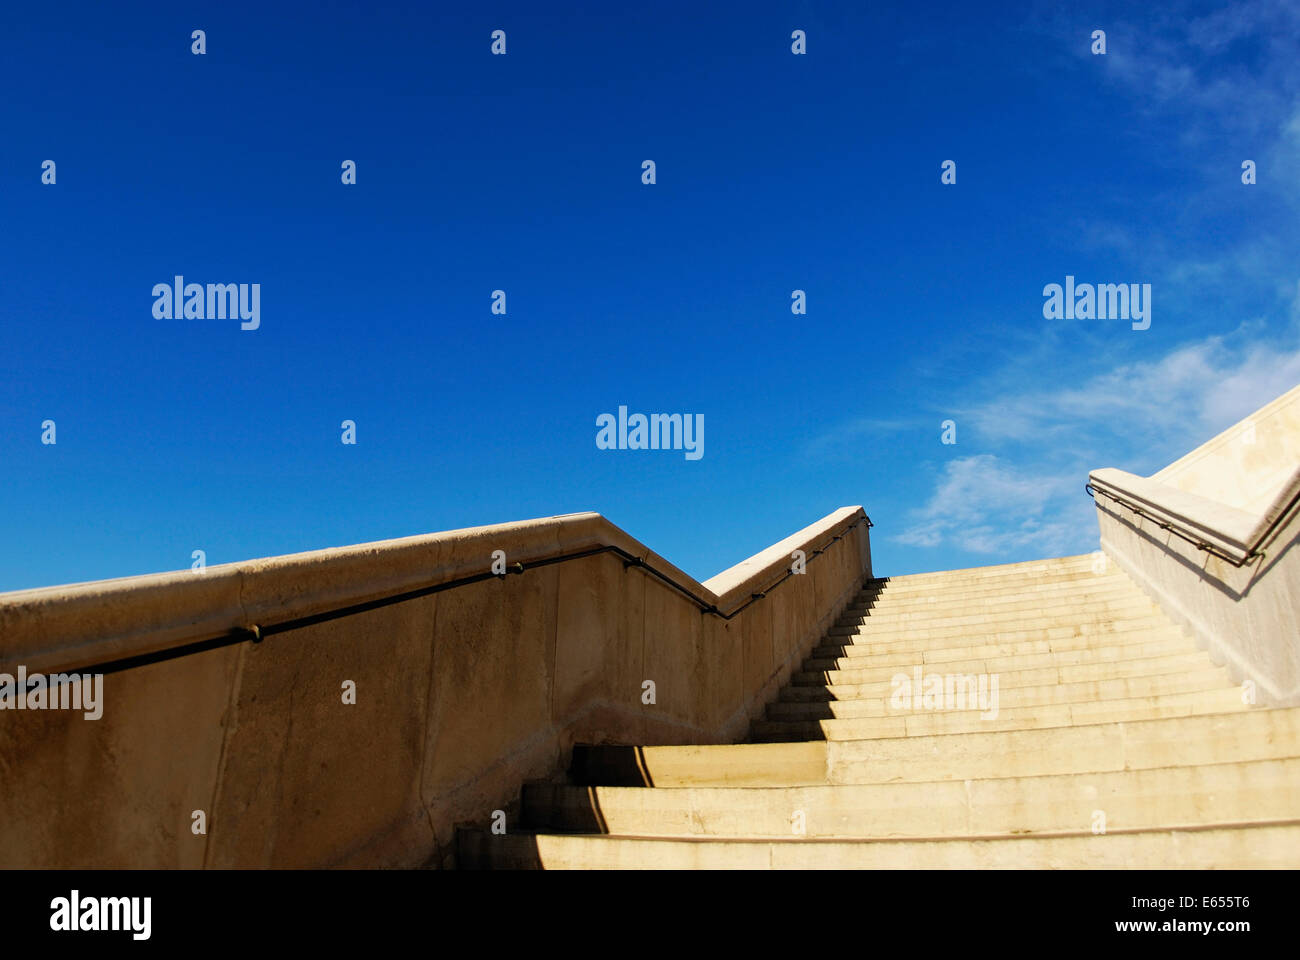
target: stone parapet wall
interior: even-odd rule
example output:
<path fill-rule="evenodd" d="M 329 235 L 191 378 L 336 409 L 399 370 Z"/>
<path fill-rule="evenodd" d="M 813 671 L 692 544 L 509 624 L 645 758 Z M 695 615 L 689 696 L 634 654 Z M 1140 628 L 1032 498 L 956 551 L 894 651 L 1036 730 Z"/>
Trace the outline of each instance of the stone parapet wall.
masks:
<path fill-rule="evenodd" d="M 1295 549 L 1300 531 L 1300 390 L 1298 386 L 1148 479 L 1110 468 L 1094 471 L 1089 479 L 1096 494 L 1102 549 L 1229 671 L 1236 682 L 1250 682 L 1260 705 L 1300 705 L 1300 631 L 1296 626 L 1300 605 L 1300 550 Z"/>
<path fill-rule="evenodd" d="M 573 743 L 680 744 L 725 743 L 739 739 L 871 574 L 868 523 L 861 508 L 848 506 L 701 585 L 594 512 L 470 529 L 172 573 L 0 594 L 0 673 L 52 674 L 125 661 L 136 665 L 104 675 L 101 718 L 67 710 L 0 711 L 0 867 L 263 867 L 452 865 L 455 824 L 489 824 L 494 810 L 505 810 L 508 828 L 522 780 L 560 776 Z M 496 549 L 524 570 L 443 589 L 437 586 L 489 574 Z M 783 578 L 795 549 L 808 554 L 806 573 Z M 348 683 L 355 687 L 355 704 L 344 703 Z M 392 603 L 394 595 L 434 590 Z M 194 832 L 197 811 L 207 832 Z"/>

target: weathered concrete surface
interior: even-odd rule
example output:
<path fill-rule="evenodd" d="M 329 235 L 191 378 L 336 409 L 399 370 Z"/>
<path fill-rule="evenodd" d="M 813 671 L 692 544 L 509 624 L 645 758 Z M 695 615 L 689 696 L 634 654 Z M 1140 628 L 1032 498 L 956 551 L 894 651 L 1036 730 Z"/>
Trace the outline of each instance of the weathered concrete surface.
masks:
<path fill-rule="evenodd" d="M 473 828 L 459 832 L 463 866 L 492 868 L 796 868 L 1293 867 L 1300 863 L 1300 708 L 1263 708 L 1245 703 L 1241 689 L 1114 564 L 1104 571 L 1088 556 L 869 582 L 751 730 L 758 744 L 590 747 L 576 749 L 570 782 L 529 782 L 521 792 L 521 820 L 504 836 Z M 956 670 L 981 691 L 978 702 L 933 691 L 918 702 L 922 669 L 933 679 Z M 980 630 L 986 641 L 975 647 L 965 630 Z M 899 696 L 899 677 L 917 684 Z"/>
<path fill-rule="evenodd" d="M 544 566 L 244 642 L 105 676 L 103 718 L 52 710 L 0 711 L 0 867 L 115 866 L 407 866 L 451 864 L 456 823 L 486 824 L 498 808 L 514 819 L 521 782 L 560 775 L 573 743 L 726 743 L 740 738 L 871 574 L 868 533 L 861 508 L 843 508 L 707 583 L 698 583 L 597 514 L 577 514 L 211 567 L 203 574 L 176 573 L 0 594 L 0 672 L 50 673 L 158 651 L 252 626 L 266 627 L 489 571 L 493 550 L 504 550 L 510 564 L 616 545 L 728 613 L 781 575 L 796 548 L 810 554 L 806 574 L 789 578 L 727 622 L 702 612 L 693 601 L 610 553 Z M 655 683 L 655 703 L 643 703 L 643 682 Z M 192 831 L 196 810 L 206 819 L 206 834 Z M 355 704 L 343 703 L 347 683 L 355 684 Z"/>
<path fill-rule="evenodd" d="M 1112 469 L 1093 471 L 1102 549 L 1238 681 L 1252 681 L 1260 704 L 1300 705 L 1300 636 L 1295 625 L 1300 604 L 1300 552 L 1295 549 L 1300 530 L 1300 390 L 1298 386 L 1148 479 Z M 1231 559 L 1213 555 L 1173 531 L 1178 530 L 1211 545 Z M 1255 548 L 1263 554 L 1237 566 Z M 1112 497 L 1141 508 L 1142 514 Z"/>
<path fill-rule="evenodd" d="M 211 809 L 219 771 L 231 693 L 239 673 L 240 649 L 225 648 L 106 677 L 102 718 L 88 721 L 80 712 L 42 710 L 0 713 L 0 864 L 4 867 L 73 866 L 109 868 L 147 864 L 160 867 L 200 867 L 204 863 L 206 838 L 191 833 L 191 811 Z"/>

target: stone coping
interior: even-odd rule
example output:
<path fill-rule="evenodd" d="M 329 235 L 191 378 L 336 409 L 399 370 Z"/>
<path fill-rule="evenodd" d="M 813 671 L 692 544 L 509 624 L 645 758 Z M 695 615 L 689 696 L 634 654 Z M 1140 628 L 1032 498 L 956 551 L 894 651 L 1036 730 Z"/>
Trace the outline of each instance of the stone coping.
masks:
<path fill-rule="evenodd" d="M 644 565 L 671 579 L 728 613 L 771 585 L 796 549 L 804 549 L 813 563 L 813 552 L 867 516 L 861 506 L 844 507 L 701 584 L 597 513 L 587 512 L 484 526 L 211 566 L 201 573 L 188 570 L 0 593 L 0 672 L 22 663 L 29 671 L 49 673 L 151 653 L 261 625 L 273 625 L 404 592 L 489 572 L 494 550 L 504 550 L 507 564 L 528 564 L 570 553 L 612 546 L 643 559 Z"/>
<path fill-rule="evenodd" d="M 1252 513 L 1194 494 L 1185 492 L 1153 478 L 1145 478 L 1113 468 L 1103 468 L 1090 473 L 1090 482 L 1097 491 L 1129 500 L 1157 519 L 1207 543 L 1240 563 L 1252 555 L 1269 529 L 1292 505 L 1300 489 L 1300 469 L 1296 470 L 1263 513 Z"/>

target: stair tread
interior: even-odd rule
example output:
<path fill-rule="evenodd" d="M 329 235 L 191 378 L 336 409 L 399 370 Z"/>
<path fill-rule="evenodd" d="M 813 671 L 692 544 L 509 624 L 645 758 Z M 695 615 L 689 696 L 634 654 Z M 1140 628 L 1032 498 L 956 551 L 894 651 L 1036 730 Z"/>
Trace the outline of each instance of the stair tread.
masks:
<path fill-rule="evenodd" d="M 496 843 L 496 856 L 518 858 L 511 866 L 543 866 L 555 869 L 696 869 L 925 868 L 1126 868 L 1175 867 L 1199 869 L 1212 857 L 1217 866 L 1295 868 L 1300 837 L 1300 821 L 1290 820 L 1274 823 L 1197 825 L 1193 827 L 1109 832 L 1100 836 L 1085 832 L 1001 837 L 894 839 L 792 838 L 632 837 L 596 834 L 521 833 L 505 837 L 485 837 L 481 832 L 460 834 L 462 857 L 473 861 L 479 848 Z"/>

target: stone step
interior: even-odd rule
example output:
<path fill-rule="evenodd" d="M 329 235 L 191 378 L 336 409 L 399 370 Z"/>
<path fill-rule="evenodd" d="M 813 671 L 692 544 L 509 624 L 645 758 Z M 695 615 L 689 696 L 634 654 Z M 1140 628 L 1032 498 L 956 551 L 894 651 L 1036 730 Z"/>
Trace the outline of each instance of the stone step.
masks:
<path fill-rule="evenodd" d="M 846 610 L 872 609 L 885 605 L 903 608 L 912 607 L 922 609 L 931 604 L 947 601 L 967 602 L 972 601 L 990 605 L 1018 602 L 1029 597 L 1052 599 L 1091 596 L 1103 597 L 1140 591 L 1133 581 L 1122 573 L 1088 580 L 1073 580 L 1041 584 L 1035 587 L 1013 586 L 983 590 L 893 589 L 885 587 L 863 589 L 847 606 Z"/>
<path fill-rule="evenodd" d="M 902 782 L 1036 776 L 1273 759 L 1300 754 L 1300 706 L 1120 723 L 866 740 L 674 746 L 574 746 L 574 783 L 632 786 L 767 786 Z"/>
<path fill-rule="evenodd" d="M 997 643 L 1001 644 L 1034 641 L 1052 641 L 1076 638 L 1092 638 L 1097 645 L 1104 645 L 1108 637 L 1141 633 L 1153 638 L 1187 637 L 1182 630 L 1163 616 L 1120 622 L 1005 631 L 990 633 L 975 631 L 968 633 L 953 633 L 940 636 L 918 636 L 914 633 L 885 638 L 870 635 L 825 637 L 817 647 L 853 647 L 871 649 L 880 653 L 901 652 L 918 649 L 934 650 Z"/>
<path fill-rule="evenodd" d="M 939 577 L 931 581 L 913 580 L 901 577 L 865 581 L 859 592 L 863 597 L 879 594 L 899 596 L 944 593 L 970 593 L 990 596 L 1011 593 L 1027 593 L 1042 589 L 1099 586 L 1108 586 L 1118 582 L 1133 581 L 1113 563 L 1105 573 L 1093 573 L 1090 568 L 1079 571 L 1046 571 L 1024 576 L 966 576 L 954 578 Z"/>
<path fill-rule="evenodd" d="M 924 592 L 967 591 L 999 592 L 1011 588 L 1026 591 L 1040 587 L 1067 584 L 1088 584 L 1112 579 L 1123 572 L 1112 563 L 1105 572 L 1093 572 L 1090 560 L 1087 565 L 1075 567 L 1042 568 L 1025 572 L 996 572 L 998 568 L 972 568 L 976 571 L 996 571 L 992 572 L 969 572 L 957 571 L 934 574 L 917 574 L 863 581 L 860 593 L 868 595 L 874 592 L 891 592 L 896 594 Z"/>
<path fill-rule="evenodd" d="M 1134 659 L 1171 653 L 1190 653 L 1196 650 L 1194 642 L 1182 635 L 1167 635 L 1153 639 L 1142 633 L 1116 635 L 1100 645 L 1083 638 L 1001 644 L 993 643 L 967 647 L 946 647 L 934 649 L 912 649 L 899 652 L 874 653 L 867 650 L 856 655 L 831 658 L 811 657 L 803 663 L 800 673 L 812 673 L 851 670 L 855 671 L 932 664 L 1007 661 L 1009 670 L 1015 661 L 1032 656 L 1093 655 L 1092 659 Z M 1075 662 L 1090 662 L 1086 656 Z M 995 672 L 998 668 L 992 667 L 983 672 Z M 961 667 L 960 672 L 972 672 Z"/>
<path fill-rule="evenodd" d="M 1033 600 L 990 606 L 974 603 L 937 603 L 933 609 L 903 610 L 884 605 L 875 608 L 867 615 L 856 619 L 852 616 L 842 617 L 830 631 L 851 631 L 860 627 L 890 629 L 923 625 L 928 629 L 938 629 L 943 627 L 1014 623 L 1024 619 L 1037 620 L 1055 618 L 1065 623 L 1088 622 L 1121 616 L 1146 614 L 1161 609 L 1147 597 L 1127 592 L 1107 599 L 1071 599 L 1041 604 Z"/>
<path fill-rule="evenodd" d="M 457 831 L 461 866 L 581 869 L 1044 868 L 1300 867 L 1300 708 L 1249 707 L 1228 674 L 1111 562 L 1095 570 L 1095 553 L 1068 557 L 868 581 L 751 729 L 752 743 L 687 746 L 574 746 L 569 783 L 528 783 L 506 836 L 469 828 Z M 918 669 L 923 680 L 938 676 L 976 702 L 927 704 L 923 684 L 896 707 L 896 678 L 915 683 Z"/>
<path fill-rule="evenodd" d="M 1054 683 L 1030 687 L 1001 688 L 1000 677 L 997 692 L 999 709 L 1056 704 L 1135 698 L 1227 688 L 1230 684 L 1227 670 L 1220 666 L 1191 672 L 1067 684 Z M 902 688 L 903 705 L 896 707 L 893 687 L 883 695 L 818 702 L 792 702 L 781 700 L 766 706 L 767 720 L 811 720 L 893 716 L 914 713 L 911 694 L 916 688 L 916 683 L 909 683 L 908 688 Z M 976 703 L 979 699 L 974 687 L 964 691 L 967 703 Z M 991 681 L 986 681 L 988 692 L 992 692 Z M 954 703 L 961 704 L 962 700 L 954 697 Z"/>
<path fill-rule="evenodd" d="M 887 869 L 1021 869 L 1025 868 L 1114 869 L 1201 869 L 1210 864 L 1220 868 L 1294 868 L 1300 864 L 1300 821 L 1269 825 L 1210 825 L 1199 829 L 1095 833 L 1089 831 L 1056 836 L 935 840 L 738 840 L 650 838 L 584 834 L 578 835 L 513 833 L 497 837 L 484 830 L 458 831 L 458 863 L 464 869 Z"/>
<path fill-rule="evenodd" d="M 855 684 L 891 680 L 901 669 L 916 665 L 918 658 L 924 663 L 946 663 L 945 672 L 979 673 L 1010 672 L 1024 669 L 1071 666 L 1189 654 L 1198 652 L 1192 642 L 1184 638 L 1163 641 L 1116 645 L 1054 652 L 988 657 L 971 657 L 960 660 L 925 659 L 924 654 L 919 658 L 914 655 L 896 656 L 889 662 L 858 660 L 846 661 L 849 666 L 835 670 L 802 670 L 791 677 L 794 684 Z M 945 651 L 935 651 L 935 657 L 941 657 Z"/>
<path fill-rule="evenodd" d="M 996 636 L 1033 631 L 1052 631 L 1084 633 L 1095 633 L 1110 629 L 1142 626 L 1155 627 L 1168 627 L 1174 625 L 1163 612 L 1155 610 L 1136 610 L 1125 613 L 1100 611 L 1076 618 L 1027 616 L 1004 622 L 998 621 L 982 624 L 946 624 L 928 627 L 922 622 L 910 625 L 877 623 L 865 625 L 856 629 L 831 627 L 826 634 L 828 638 L 862 639 L 877 642 L 913 639 L 929 639 L 960 638 L 970 636 Z"/>
<path fill-rule="evenodd" d="M 547 832 L 582 832 L 645 836 L 745 838 L 839 837 L 864 839 L 1005 836 L 1090 830 L 1095 821 L 1107 831 L 1189 827 L 1204 822 L 1254 823 L 1300 818 L 1300 758 L 1092 773 L 958 781 L 753 788 L 722 787 L 656 788 L 531 783 L 524 786 L 522 807 L 525 829 Z"/>
<path fill-rule="evenodd" d="M 1128 604 L 1151 603 L 1151 599 L 1130 587 L 1103 592 L 1061 594 L 1046 596 L 1010 595 L 1004 600 L 990 602 L 982 598 L 933 597 L 923 602 L 881 598 L 869 604 L 850 604 L 841 611 L 834 626 L 856 626 L 869 621 L 934 619 L 975 614 L 1006 617 L 1018 612 L 1051 610 L 1071 613 L 1081 609 Z"/>
<path fill-rule="evenodd" d="M 967 582 L 987 583 L 1007 578 L 1029 583 L 1045 575 L 1058 575 L 1088 577 L 1105 575 L 1092 572 L 1096 554 L 1082 554 L 1076 556 L 922 573 L 910 574 L 868 581 L 868 586 L 875 583 L 884 583 L 892 587 L 909 587 L 921 584 L 949 584 Z M 1108 573 L 1114 573 L 1114 564 L 1108 561 Z"/>
<path fill-rule="evenodd" d="M 972 628 L 956 627 L 933 630 L 920 626 L 902 629 L 886 630 L 863 628 L 839 630 L 832 626 L 823 639 L 823 643 L 865 642 L 875 644 L 887 644 L 906 640 L 927 639 L 941 642 L 973 638 L 995 638 L 1009 640 L 1091 635 L 1138 629 L 1150 629 L 1171 628 L 1175 626 L 1163 612 L 1153 612 L 1134 617 L 1116 618 L 1108 621 L 1089 623 L 1062 621 L 1055 625 L 1024 628 L 1020 623 L 995 626 L 991 629 L 980 627 Z"/>
<path fill-rule="evenodd" d="M 1024 636 L 1015 634 L 969 635 L 940 638 L 915 638 L 881 641 L 871 637 L 843 638 L 828 638 L 808 652 L 808 659 L 867 658 L 905 653 L 946 651 L 990 647 L 1009 648 L 1045 644 L 1051 649 L 1077 649 L 1090 646 L 1124 645 L 1129 643 L 1179 639 L 1190 639 L 1177 627 L 1166 622 L 1159 624 L 1103 626 L 1084 632 L 1072 633 L 1067 629 L 1039 631 L 1026 631 Z"/>
<path fill-rule="evenodd" d="M 999 674 L 1000 688 L 1004 690 L 1021 687 L 1122 680 L 1126 678 L 1168 674 L 1177 674 L 1216 668 L 1206 652 L 1199 651 L 1195 653 L 1145 659 L 1010 671 Z M 892 678 L 865 684 L 791 684 L 780 690 L 779 700 L 783 702 L 821 702 L 833 700 L 849 700 L 887 695 L 893 691 Z"/>
<path fill-rule="evenodd" d="M 569 776 L 576 785 L 664 786 L 670 787 L 699 785 L 744 787 L 827 783 L 828 772 L 826 742 L 815 742 L 639 746 L 574 744 Z"/>
<path fill-rule="evenodd" d="M 810 721 L 754 721 L 750 739 L 761 741 L 791 741 L 815 739 L 841 740 L 870 739 L 1069 726 L 1081 724 L 1155 719 L 1196 714 L 1233 712 L 1248 709 L 1241 701 L 1240 691 L 1236 687 L 1228 689 L 1079 703 L 1055 704 L 1001 709 L 984 717 L 979 710 L 953 711 L 923 711 L 883 717 Z"/>

